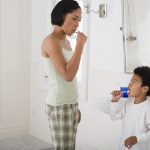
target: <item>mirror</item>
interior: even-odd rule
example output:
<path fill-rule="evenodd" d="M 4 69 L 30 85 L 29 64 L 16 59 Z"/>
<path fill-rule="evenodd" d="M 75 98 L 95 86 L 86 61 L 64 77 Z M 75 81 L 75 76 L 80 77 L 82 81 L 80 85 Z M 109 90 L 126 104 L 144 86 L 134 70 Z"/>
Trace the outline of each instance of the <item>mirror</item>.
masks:
<path fill-rule="evenodd" d="M 123 17 L 123 32 L 124 48 L 125 64 L 124 62 L 125 68 L 125 72 L 128 73 L 132 73 L 134 68 L 135 68 L 138 66 L 145 65 L 150 66 L 150 32 L 149 28 L 150 24 L 150 1 L 148 0 L 140 1 L 142 0 L 122 0 L 122 7 L 123 13 L 122 11 Z"/>

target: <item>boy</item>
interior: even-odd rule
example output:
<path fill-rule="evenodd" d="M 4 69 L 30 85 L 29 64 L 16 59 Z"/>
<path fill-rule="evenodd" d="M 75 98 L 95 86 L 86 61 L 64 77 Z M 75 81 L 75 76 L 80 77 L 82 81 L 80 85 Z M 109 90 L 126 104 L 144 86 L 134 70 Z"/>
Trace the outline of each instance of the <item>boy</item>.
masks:
<path fill-rule="evenodd" d="M 123 150 L 127 149 L 134 150 L 150 150 L 150 101 L 148 100 L 148 96 L 150 96 L 150 67 L 144 66 L 140 67 L 137 67 L 134 71 L 134 73 L 128 86 L 128 97 L 129 97 L 125 102 L 123 106 L 124 107 L 119 108 L 119 99 L 120 99 L 122 95 L 121 91 L 114 91 L 112 92 L 111 111 L 111 117 L 113 120 L 118 119 L 123 119 L 122 135 L 121 136 L 120 146 L 119 150 Z"/>

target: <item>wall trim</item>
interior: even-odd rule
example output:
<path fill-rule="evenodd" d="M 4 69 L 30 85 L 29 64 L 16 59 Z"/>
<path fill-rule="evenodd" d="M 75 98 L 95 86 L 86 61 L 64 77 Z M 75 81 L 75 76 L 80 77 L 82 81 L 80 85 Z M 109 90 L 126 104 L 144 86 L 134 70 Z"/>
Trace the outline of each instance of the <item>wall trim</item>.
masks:
<path fill-rule="evenodd" d="M 77 141 L 76 144 L 76 146 L 77 148 L 83 150 L 81 149 L 85 150 L 84 149 L 97 150 L 97 148 L 92 146 L 92 145 L 86 143 L 86 144 L 82 142 Z"/>
<path fill-rule="evenodd" d="M 7 125 L 2 126 L 4 125 L 1 125 L 0 128 L 0 139 L 15 136 L 19 136 L 29 134 L 29 123 L 28 122 L 26 123 L 17 124 Z"/>

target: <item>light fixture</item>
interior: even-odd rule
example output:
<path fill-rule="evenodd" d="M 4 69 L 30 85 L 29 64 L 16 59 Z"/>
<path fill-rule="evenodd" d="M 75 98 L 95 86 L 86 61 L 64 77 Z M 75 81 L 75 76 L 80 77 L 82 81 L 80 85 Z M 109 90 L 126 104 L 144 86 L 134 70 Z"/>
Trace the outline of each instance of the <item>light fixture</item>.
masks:
<path fill-rule="evenodd" d="M 85 6 L 86 12 L 87 14 L 91 12 L 96 13 L 100 14 L 99 15 L 99 17 L 104 18 L 107 16 L 107 5 L 103 3 L 104 4 L 99 4 L 99 9 L 97 11 L 90 9 L 90 2 L 92 1 L 88 0 L 83 0 L 84 8 Z"/>

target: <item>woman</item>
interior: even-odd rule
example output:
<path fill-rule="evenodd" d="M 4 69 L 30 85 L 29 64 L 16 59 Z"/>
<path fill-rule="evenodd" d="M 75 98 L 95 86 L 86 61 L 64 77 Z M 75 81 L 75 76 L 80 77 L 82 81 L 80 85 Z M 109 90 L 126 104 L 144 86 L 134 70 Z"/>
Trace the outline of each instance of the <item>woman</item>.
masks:
<path fill-rule="evenodd" d="M 82 32 L 77 32 L 76 46 L 74 52 L 72 50 L 68 40 L 67 40 L 66 36 L 70 36 L 75 33 L 78 27 L 81 20 L 81 9 L 77 1 L 71 0 L 62 0 L 58 2 L 52 11 L 51 16 L 51 22 L 54 27 L 53 32 L 48 35 L 43 41 L 42 46 L 42 55 L 44 60 L 45 66 L 49 81 L 49 93 L 45 101 L 46 105 L 46 111 L 48 116 L 49 124 L 50 130 L 51 128 L 53 146 L 55 150 L 75 150 L 75 141 L 77 129 L 77 126 L 80 120 L 80 112 L 78 108 L 77 98 L 78 98 L 77 86 L 77 82 L 75 77 L 79 67 L 82 51 L 87 38 Z"/>

